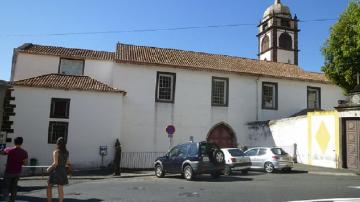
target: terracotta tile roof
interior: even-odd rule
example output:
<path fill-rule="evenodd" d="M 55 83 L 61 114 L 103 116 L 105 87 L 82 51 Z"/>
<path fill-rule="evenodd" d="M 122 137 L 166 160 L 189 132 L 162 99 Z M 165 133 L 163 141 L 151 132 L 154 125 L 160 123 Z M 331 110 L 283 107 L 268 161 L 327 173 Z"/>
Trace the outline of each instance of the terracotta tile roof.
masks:
<path fill-rule="evenodd" d="M 115 89 L 88 76 L 60 75 L 62 74 L 47 74 L 40 76 L 22 80 L 11 82 L 12 85 L 17 86 L 25 86 L 30 87 L 47 88 L 60 89 L 71 90 L 94 91 L 106 92 L 117 93 L 121 93 L 126 94 L 126 92 L 122 90 Z"/>
<path fill-rule="evenodd" d="M 272 77 L 282 79 L 298 80 L 322 83 L 331 83 L 325 76 L 323 73 L 308 72 L 295 65 L 266 61 L 262 61 L 255 59 L 251 59 L 232 56 L 205 53 L 164 48 L 132 45 L 118 43 L 116 53 L 112 52 L 100 51 L 50 46 L 46 46 L 27 43 L 17 48 L 18 52 L 22 53 L 46 55 L 51 55 L 63 57 L 69 57 L 86 59 L 107 60 L 122 63 L 165 66 L 200 71 L 213 71 L 242 74 L 255 76 Z"/>
<path fill-rule="evenodd" d="M 17 48 L 17 52 L 24 53 L 43 55 L 50 55 L 64 57 L 69 57 L 85 59 L 85 58 L 89 59 L 100 60 L 110 60 L 110 61 L 114 60 L 115 53 L 113 52 L 101 51 L 89 50 L 85 49 L 67 48 L 63 47 L 47 46 L 39 45 L 28 43 L 25 44 Z"/>
<path fill-rule="evenodd" d="M 298 80 L 326 83 L 331 83 L 322 73 L 307 72 L 295 65 L 273 62 L 230 56 L 181 50 L 131 45 L 118 43 L 116 52 L 115 61 L 119 63 L 146 64 L 157 65 L 187 69 L 202 71 L 214 71 L 234 73 L 244 74 L 258 76 L 271 77 L 283 79 Z"/>

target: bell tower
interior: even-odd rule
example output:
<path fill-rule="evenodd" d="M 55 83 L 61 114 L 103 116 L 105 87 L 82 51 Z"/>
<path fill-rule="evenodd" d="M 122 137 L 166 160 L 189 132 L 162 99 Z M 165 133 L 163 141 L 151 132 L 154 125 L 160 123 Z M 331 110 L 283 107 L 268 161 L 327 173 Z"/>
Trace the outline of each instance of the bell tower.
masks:
<path fill-rule="evenodd" d="M 260 23 L 258 27 L 259 32 L 257 36 L 258 38 L 258 56 L 259 60 L 264 60 L 285 63 L 293 64 L 298 65 L 298 32 L 300 31 L 298 28 L 298 20 L 296 15 L 292 17 L 289 7 L 282 4 L 280 0 L 275 0 L 273 5 L 267 8 Z"/>

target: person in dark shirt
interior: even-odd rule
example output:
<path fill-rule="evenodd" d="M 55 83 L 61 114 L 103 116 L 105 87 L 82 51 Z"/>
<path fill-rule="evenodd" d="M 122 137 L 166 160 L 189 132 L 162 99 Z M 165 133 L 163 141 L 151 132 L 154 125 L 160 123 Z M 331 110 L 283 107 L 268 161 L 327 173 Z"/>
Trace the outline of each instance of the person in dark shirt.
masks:
<path fill-rule="evenodd" d="M 114 171 L 113 175 L 116 176 L 120 176 L 121 174 L 121 170 L 120 166 L 121 160 L 121 145 L 118 139 L 116 139 L 115 146 L 115 152 L 113 164 L 114 164 Z"/>
<path fill-rule="evenodd" d="M 17 186 L 19 178 L 21 173 L 22 165 L 28 164 L 27 163 L 28 155 L 26 151 L 25 150 L 21 148 L 21 146 L 23 142 L 23 138 L 21 137 L 16 137 L 14 140 L 15 147 L 8 147 L 1 151 L 0 154 L 5 155 L 7 155 L 7 161 L 4 176 L 4 183 L 3 196 L 5 201 L 12 201 L 11 202 L 15 201 L 16 196 L 17 192 Z M 9 199 L 9 191 L 11 194 L 10 200 Z"/>

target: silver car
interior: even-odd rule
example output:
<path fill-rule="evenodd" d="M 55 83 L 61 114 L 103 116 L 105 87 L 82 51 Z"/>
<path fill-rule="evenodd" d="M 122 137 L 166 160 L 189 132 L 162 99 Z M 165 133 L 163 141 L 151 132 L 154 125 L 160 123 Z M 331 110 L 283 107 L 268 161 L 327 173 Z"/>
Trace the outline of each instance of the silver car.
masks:
<path fill-rule="evenodd" d="M 283 149 L 276 147 L 255 147 L 257 148 L 252 148 L 245 151 L 245 155 L 250 157 L 252 165 L 251 168 L 254 169 L 263 169 L 267 172 L 270 173 L 276 170 L 290 171 L 293 167 L 294 163 L 291 156 L 284 151 Z"/>
<path fill-rule="evenodd" d="M 241 150 L 237 148 L 223 148 L 221 149 L 224 154 L 225 158 L 225 167 L 224 174 L 226 175 L 230 175 L 234 169 L 234 171 L 241 171 L 241 173 L 246 174 L 248 171 L 251 165 L 251 161 L 249 157 L 245 156 L 244 152 Z"/>

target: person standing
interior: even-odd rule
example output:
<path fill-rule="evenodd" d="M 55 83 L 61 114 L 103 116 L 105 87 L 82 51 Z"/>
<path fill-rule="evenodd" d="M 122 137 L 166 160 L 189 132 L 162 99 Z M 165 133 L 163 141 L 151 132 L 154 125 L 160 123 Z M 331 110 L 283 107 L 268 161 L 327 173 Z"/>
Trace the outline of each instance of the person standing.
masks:
<path fill-rule="evenodd" d="M 66 167 L 70 168 L 69 153 L 67 149 L 66 148 L 66 144 L 64 138 L 60 137 L 58 139 L 56 143 L 56 148 L 53 152 L 53 163 L 46 169 L 49 174 L 47 190 L 47 201 L 50 202 L 52 201 L 52 186 L 57 184 L 58 188 L 58 192 L 59 202 L 63 202 L 64 198 L 64 194 L 63 187 L 64 185 L 68 184 L 67 172 L 67 168 Z"/>
<path fill-rule="evenodd" d="M 116 176 L 120 176 L 121 174 L 121 170 L 120 166 L 121 160 L 121 145 L 118 139 L 116 139 L 115 146 L 115 150 L 114 163 L 113 161 L 114 167 L 114 174 L 112 175 Z"/>
<path fill-rule="evenodd" d="M 27 152 L 23 149 L 22 150 L 21 146 L 23 142 L 23 138 L 21 137 L 16 137 L 14 140 L 15 147 L 8 147 L 4 149 L 1 153 L 3 155 L 7 155 L 7 160 L 6 167 L 4 175 L 4 185 L 3 196 L 5 201 L 8 201 L 14 202 L 16 198 L 18 181 L 21 173 L 22 167 L 22 165 L 26 165 L 27 163 L 28 156 Z M 9 192 L 11 194 L 10 201 L 9 198 Z"/>

